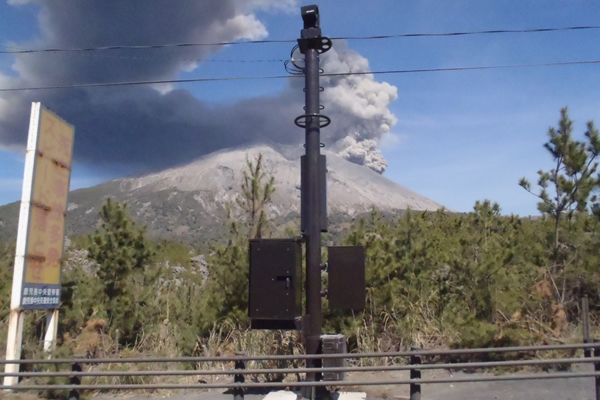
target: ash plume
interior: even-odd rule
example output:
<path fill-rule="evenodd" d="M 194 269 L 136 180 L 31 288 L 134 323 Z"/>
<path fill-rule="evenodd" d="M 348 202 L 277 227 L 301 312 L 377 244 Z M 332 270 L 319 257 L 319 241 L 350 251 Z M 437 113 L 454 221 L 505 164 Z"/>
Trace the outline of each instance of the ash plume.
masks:
<path fill-rule="evenodd" d="M 322 103 L 327 107 L 325 113 L 332 118 L 332 124 L 326 130 L 326 137 L 335 143 L 335 147 L 340 155 L 352 162 L 364 165 L 379 173 L 383 173 L 388 164 L 377 146 L 383 134 L 390 132 L 391 128 L 396 124 L 397 120 L 388 107 L 398 96 L 396 87 L 384 82 L 377 82 L 371 74 L 330 77 L 323 77 L 324 91 L 322 97 Z M 368 61 L 357 52 L 347 48 L 345 41 L 336 41 L 333 48 L 325 54 L 322 64 L 323 71 L 330 74 L 356 72 L 370 72 Z"/>
<path fill-rule="evenodd" d="M 165 86 L 131 86 L 0 93 L 0 148 L 17 148 L 25 145 L 31 101 L 40 101 L 76 126 L 75 156 L 78 161 L 121 172 L 146 172 L 188 162 L 202 155 L 224 148 L 264 141 L 288 144 L 302 143 L 305 135 L 292 123 L 295 116 L 302 114 L 303 101 L 303 79 L 290 79 L 289 84 L 276 95 L 241 100 L 227 105 L 212 105 L 193 96 L 189 91 Z M 39 7 L 40 38 L 27 43 L 12 43 L 8 45 L 23 48 L 80 48 L 118 45 L 154 45 L 158 44 L 226 42 L 241 39 L 255 40 L 267 37 L 269 31 L 256 15 L 257 11 L 280 12 L 298 11 L 295 0 L 224 0 L 216 2 L 197 1 L 137 0 L 63 0 L 59 2 L 36 0 L 11 0 L 11 4 L 34 3 Z M 201 62 L 223 48 L 196 45 L 196 47 L 151 49 L 142 53 L 134 49 L 100 52 L 15 54 L 14 77 L 0 74 L 0 86 L 7 87 L 67 85 L 71 84 L 173 79 L 181 72 L 194 70 Z M 389 131 L 396 121 L 388 106 L 397 96 L 396 87 L 378 82 L 370 75 L 341 77 L 324 77 L 322 101 L 333 123 L 322 131 L 324 142 L 348 160 L 382 173 L 387 164 L 377 147 L 381 135 Z M 368 61 L 339 40 L 321 60 L 326 73 L 368 71 Z"/>

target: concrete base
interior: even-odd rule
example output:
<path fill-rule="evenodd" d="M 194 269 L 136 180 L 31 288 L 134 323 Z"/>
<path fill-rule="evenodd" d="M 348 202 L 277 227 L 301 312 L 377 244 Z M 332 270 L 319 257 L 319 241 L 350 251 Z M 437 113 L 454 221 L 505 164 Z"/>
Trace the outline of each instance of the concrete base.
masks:
<path fill-rule="evenodd" d="M 270 392 L 265 396 L 263 400 L 297 400 L 298 396 L 296 393 L 290 391 L 281 390 L 277 391 Z"/>
<path fill-rule="evenodd" d="M 336 393 L 332 393 L 331 396 L 331 400 L 366 400 L 367 396 L 366 392 L 338 392 Z"/>

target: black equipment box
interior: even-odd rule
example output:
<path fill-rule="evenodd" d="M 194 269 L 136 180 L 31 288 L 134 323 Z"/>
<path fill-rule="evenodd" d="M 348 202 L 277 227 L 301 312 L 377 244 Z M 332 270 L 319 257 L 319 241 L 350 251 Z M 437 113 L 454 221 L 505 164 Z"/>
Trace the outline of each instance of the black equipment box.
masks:
<path fill-rule="evenodd" d="M 365 276 L 365 248 L 362 246 L 340 246 L 338 247 L 328 247 L 328 270 L 329 274 L 328 285 L 328 296 L 330 307 L 334 309 L 359 311 L 364 310 L 365 306 L 366 293 L 365 288 L 366 281 Z"/>
<path fill-rule="evenodd" d="M 250 241 L 249 306 L 249 316 L 252 320 L 252 328 L 265 329 L 295 329 L 294 320 L 302 314 L 302 250 L 301 243 L 295 239 L 256 239 Z"/>

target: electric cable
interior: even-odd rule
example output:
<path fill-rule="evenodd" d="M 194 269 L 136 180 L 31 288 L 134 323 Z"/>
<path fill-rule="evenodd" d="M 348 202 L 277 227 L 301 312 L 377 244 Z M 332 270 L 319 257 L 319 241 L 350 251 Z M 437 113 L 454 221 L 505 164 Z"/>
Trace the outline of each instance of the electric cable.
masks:
<path fill-rule="evenodd" d="M 150 56 L 142 57 L 116 56 L 109 55 L 89 54 L 85 55 L 97 58 L 110 59 L 142 60 L 169 60 L 184 61 L 204 63 L 275 63 L 279 63 L 287 61 L 286 59 L 250 59 L 246 60 L 226 59 L 219 60 L 219 59 L 186 58 L 172 57 L 148 57 Z"/>
<path fill-rule="evenodd" d="M 0 54 L 18 54 L 37 53 L 60 52 L 73 52 L 114 50 L 135 49 L 133 50 L 144 49 L 180 48 L 191 47 L 203 47 L 233 45 L 259 44 L 278 43 L 296 43 L 296 39 L 268 39 L 264 40 L 236 41 L 211 43 L 183 43 L 156 45 L 124 45 L 78 48 L 58 48 L 36 49 L 26 49 L 9 46 L 3 47 L 16 50 L 0 51 Z M 415 33 L 384 35 L 366 36 L 350 36 L 330 37 L 331 40 L 374 40 L 409 37 L 435 37 L 458 36 L 477 35 L 500 34 L 529 33 L 538 33 L 568 31 L 595 30 L 600 29 L 600 26 L 574 26 L 570 27 L 521 29 L 486 30 L 437 33 Z"/>
<path fill-rule="evenodd" d="M 181 79 L 117 82 L 95 83 L 88 83 L 39 87 L 4 88 L 0 88 L 0 92 L 61 89 L 83 88 L 94 87 L 129 86 L 138 85 L 161 84 L 189 83 L 200 82 L 237 81 L 298 78 L 302 76 L 294 75 L 272 75 L 270 76 L 237 77 L 199 78 Z M 490 66 L 456 67 L 433 68 L 427 69 L 392 70 L 336 73 L 326 73 L 320 76 L 327 77 L 339 77 L 359 75 L 378 75 L 437 72 L 462 71 L 488 70 L 497 69 L 522 68 L 555 66 L 586 65 L 600 64 L 600 60 L 587 60 L 583 61 L 577 61 L 546 63 Z"/>
<path fill-rule="evenodd" d="M 500 30 L 491 30 L 471 31 L 457 32 L 435 33 L 419 33 L 397 34 L 387 35 L 365 36 L 358 36 L 334 37 L 330 38 L 333 40 L 337 39 L 354 40 L 371 40 L 397 38 L 408 37 L 435 37 L 458 36 L 494 34 L 526 33 L 539 33 L 564 31 L 581 30 L 600 29 L 600 26 L 572 26 L 574 27 L 551 28 L 518 29 L 512 30 L 508 29 Z"/>

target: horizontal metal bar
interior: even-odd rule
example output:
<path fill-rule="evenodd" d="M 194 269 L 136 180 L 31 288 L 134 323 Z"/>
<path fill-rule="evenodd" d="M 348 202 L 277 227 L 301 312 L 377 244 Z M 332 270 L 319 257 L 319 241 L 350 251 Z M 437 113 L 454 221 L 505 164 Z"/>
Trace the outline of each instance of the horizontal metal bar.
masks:
<path fill-rule="evenodd" d="M 31 377 L 67 377 L 78 376 L 87 377 L 110 376 L 120 377 L 137 376 L 173 376 L 230 375 L 275 374 L 279 373 L 284 374 L 340 372 L 370 372 L 395 371 L 416 369 L 422 370 L 457 369 L 486 368 L 516 366 L 595 363 L 600 362 L 600 358 L 574 358 L 564 359 L 530 360 L 485 362 L 432 364 L 381 366 L 355 367 L 306 368 L 249 369 L 230 370 L 189 370 L 167 371 L 100 371 L 78 372 L 67 371 L 61 372 L 26 372 L 0 373 L 0 377 L 8 376 Z"/>
<path fill-rule="evenodd" d="M 462 349 L 440 350 L 426 350 L 395 352 L 326 354 L 310 355 L 285 355 L 218 357 L 186 357 L 164 358 L 137 358 L 119 359 L 115 358 L 103 359 L 89 359 L 85 358 L 65 359 L 17 360 L 0 360 L 0 364 L 62 364 L 66 363 L 97 364 L 114 363 L 118 364 L 129 363 L 172 363 L 195 362 L 226 362 L 272 360 L 295 360 L 318 359 L 333 359 L 346 358 L 350 359 L 363 358 L 376 358 L 385 357 L 392 358 L 399 357 L 447 355 L 500 353 L 513 352 L 522 352 L 600 348 L 600 343 L 539 346 L 508 347 L 492 348 Z"/>
<path fill-rule="evenodd" d="M 583 372 L 579 373 L 561 373 L 497 376 L 469 377 L 429 379 L 416 379 L 373 381 L 328 381 L 306 382 L 282 382 L 215 384 L 133 384 L 111 385 L 16 385 L 0 386 L 0 390 L 12 390 L 16 391 L 35 390 L 144 390 L 167 389 L 207 389 L 228 388 L 232 389 L 251 388 L 309 387 L 318 386 L 359 386 L 417 384 L 459 383 L 489 381 L 508 381 L 554 379 L 584 378 L 600 376 L 600 372 Z"/>

